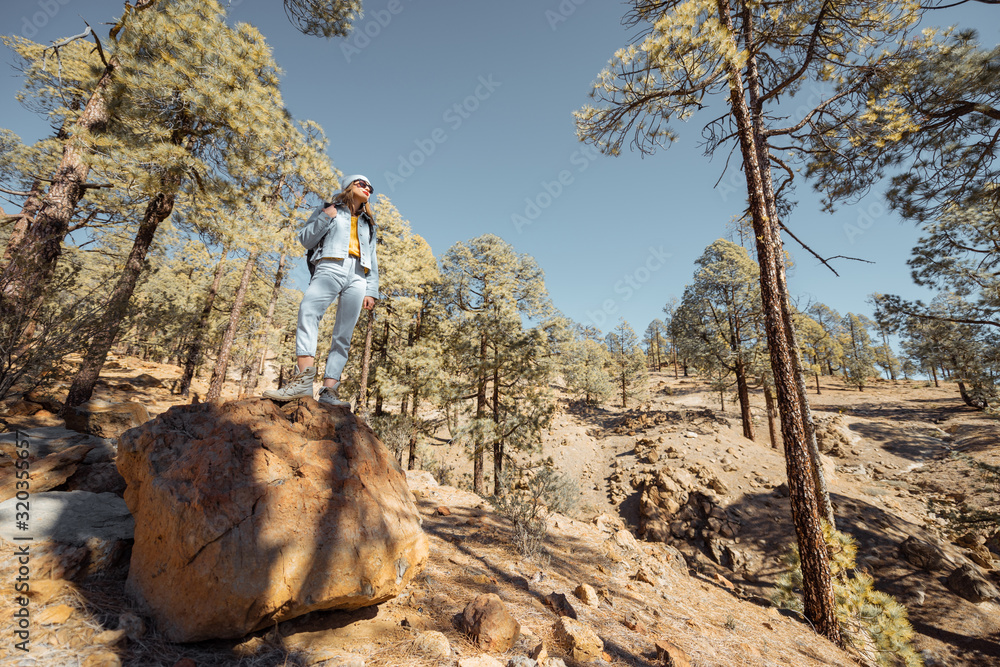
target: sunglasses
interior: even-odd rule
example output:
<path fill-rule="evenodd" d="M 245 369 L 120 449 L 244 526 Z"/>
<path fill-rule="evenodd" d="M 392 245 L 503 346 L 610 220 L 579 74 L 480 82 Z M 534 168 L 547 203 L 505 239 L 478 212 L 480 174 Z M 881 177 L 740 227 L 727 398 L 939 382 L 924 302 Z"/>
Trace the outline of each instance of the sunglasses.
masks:
<path fill-rule="evenodd" d="M 374 190 L 371 184 L 364 181 L 358 180 L 352 184 L 360 187 L 364 189 L 370 193 Z"/>

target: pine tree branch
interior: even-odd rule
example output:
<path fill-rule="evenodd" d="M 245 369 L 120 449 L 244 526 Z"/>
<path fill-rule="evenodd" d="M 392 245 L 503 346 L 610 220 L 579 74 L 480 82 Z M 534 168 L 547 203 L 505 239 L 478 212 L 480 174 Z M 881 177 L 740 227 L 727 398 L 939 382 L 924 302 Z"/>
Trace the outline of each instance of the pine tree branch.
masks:
<path fill-rule="evenodd" d="M 27 197 L 31 195 L 31 192 L 26 192 L 10 190 L 2 187 L 0 187 L 0 192 L 14 196 Z"/>

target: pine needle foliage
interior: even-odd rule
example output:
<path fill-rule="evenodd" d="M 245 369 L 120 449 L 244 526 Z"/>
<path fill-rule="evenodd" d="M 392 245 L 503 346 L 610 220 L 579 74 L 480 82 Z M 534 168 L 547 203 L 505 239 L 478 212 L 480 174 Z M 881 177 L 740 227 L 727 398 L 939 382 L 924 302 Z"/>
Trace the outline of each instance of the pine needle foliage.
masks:
<path fill-rule="evenodd" d="M 923 661 L 912 645 L 913 629 L 908 620 L 905 607 L 888 594 L 875 590 L 873 578 L 865 573 L 856 571 L 857 544 L 852 537 L 831 528 L 828 523 L 823 522 L 823 531 L 829 554 L 836 602 L 836 611 L 841 631 L 851 650 L 866 663 L 883 667 L 923 667 Z M 787 571 L 778 580 L 771 602 L 777 606 L 802 613 L 803 608 L 800 592 L 803 586 L 799 549 L 793 545 L 783 559 Z"/>

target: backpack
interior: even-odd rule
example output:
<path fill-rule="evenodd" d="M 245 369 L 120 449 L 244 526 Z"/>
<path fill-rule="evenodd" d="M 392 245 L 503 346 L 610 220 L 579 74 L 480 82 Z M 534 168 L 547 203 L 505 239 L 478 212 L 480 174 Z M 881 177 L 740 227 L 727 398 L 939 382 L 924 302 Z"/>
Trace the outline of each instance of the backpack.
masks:
<path fill-rule="evenodd" d="M 318 253 L 325 243 L 326 238 L 330 232 L 328 231 L 320 239 L 317 243 L 307 250 L 306 254 L 307 266 L 310 276 L 310 282 L 315 274 L 315 266 L 313 262 L 314 256 Z M 371 244 L 374 237 L 375 219 L 374 212 L 369 216 L 369 244 Z M 324 202 L 324 208 L 328 207 Z"/>

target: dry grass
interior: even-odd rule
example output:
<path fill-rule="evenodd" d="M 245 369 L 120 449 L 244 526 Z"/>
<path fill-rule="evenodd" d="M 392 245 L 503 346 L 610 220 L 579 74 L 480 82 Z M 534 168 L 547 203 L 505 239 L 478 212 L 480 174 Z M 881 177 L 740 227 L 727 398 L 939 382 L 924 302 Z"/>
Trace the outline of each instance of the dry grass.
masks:
<path fill-rule="evenodd" d="M 336 656 L 361 656 L 368 667 L 419 667 L 456 663 L 456 658 L 477 655 L 480 649 L 455 627 L 453 619 L 478 593 L 497 592 L 524 629 L 524 638 L 507 656 L 527 653 L 537 641 L 544 641 L 551 655 L 565 655 L 554 639 L 556 615 L 543 601 L 554 590 L 570 595 L 579 582 L 606 590 L 610 599 L 594 609 L 577 602 L 581 620 L 593 627 L 602 638 L 610 665 L 650 667 L 656 663 L 654 641 L 665 639 L 685 650 L 694 666 L 799 667 L 855 664 L 851 657 L 811 631 L 805 622 L 749 601 L 712 576 L 713 569 L 693 560 L 691 574 L 674 571 L 660 545 L 639 542 L 636 549 L 618 544 L 592 522 L 552 516 L 543 553 L 531 560 L 515 552 L 511 527 L 479 497 L 462 490 L 415 481 L 413 487 L 431 543 L 431 556 L 425 572 L 398 598 L 379 606 L 375 618 L 360 619 L 341 612 L 313 614 L 305 621 L 294 620 L 241 641 L 175 645 L 150 628 L 143 635 L 104 647 L 95 643 L 101 632 L 118 629 L 120 615 L 138 612 L 123 594 L 122 580 L 92 581 L 31 602 L 33 617 L 64 604 L 74 611 L 65 623 L 32 626 L 32 652 L 25 656 L 13 648 L 13 563 L 8 553 L 1 555 L 0 581 L 8 593 L 0 598 L 0 665 L 85 665 L 112 650 L 125 665 L 171 667 L 183 657 L 199 665 L 308 666 Z M 770 556 L 784 549 L 789 520 L 786 507 L 776 500 L 762 508 L 747 499 L 774 500 L 768 490 L 745 488 L 748 469 L 780 482 L 783 459 L 764 442 L 748 443 L 733 429 L 703 427 L 690 443 L 681 437 L 688 425 L 669 424 L 641 433 L 612 434 L 611 428 L 622 421 L 622 411 L 608 409 L 580 415 L 564 411 L 545 444 L 560 470 L 580 477 L 590 515 L 621 510 L 606 498 L 610 465 L 633 447 L 638 436 L 665 438 L 664 446 L 686 447 L 684 457 L 713 468 L 732 490 L 734 498 L 757 513 L 745 516 L 743 549 L 759 551 L 753 580 L 735 583 L 761 596 L 776 569 Z M 849 391 L 824 380 L 823 395 L 814 398 L 813 409 L 829 414 L 841 411 L 864 441 L 863 452 L 839 463 L 874 465 L 892 461 L 902 470 L 917 457 L 909 430 L 959 415 L 949 388 L 878 384 L 866 392 Z M 914 527 L 898 517 L 916 516 L 925 499 L 916 494 L 864 495 L 877 481 L 840 474 L 834 483 L 845 517 L 849 509 L 866 524 L 881 526 L 868 537 L 889 536 L 889 526 L 900 526 L 892 541 L 899 542 Z M 113 386 L 143 371 L 165 378 L 171 368 L 131 362 L 132 368 L 116 370 L 100 397 L 113 401 L 131 399 L 153 403 L 154 414 L 181 400 L 158 389 L 119 393 Z M 674 389 L 672 396 L 660 391 L 650 407 L 655 411 L 719 407 L 714 395 L 704 392 L 696 380 L 678 380 L 663 374 L 652 378 Z M 447 637 L 454 650 L 450 663 L 419 654 L 413 646 L 415 631 L 400 624 L 413 613 Z M 952 634 L 967 632 L 942 623 L 946 616 L 969 616 L 951 597 L 942 605 L 928 603 L 926 613 Z M 985 456 L 997 428 L 977 421 L 965 447 Z M 715 464 L 733 448 L 738 470 L 724 477 Z M 969 628 L 967 633 L 989 649 L 996 630 Z M 909 474 L 943 483 L 943 470 L 929 468 Z M 633 578 L 641 567 L 660 579 L 657 587 Z M 455 466 L 457 479 L 467 464 L 458 453 L 441 463 Z M 952 665 L 1000 664 L 975 655 Z M 632 630 L 623 623 L 627 616 L 642 622 Z M 949 595 L 927 585 L 927 596 Z M 450 507 L 450 517 L 434 513 L 442 505 Z M 965 432 L 956 433 L 956 444 L 965 444 Z M 766 442 L 766 426 L 758 429 L 758 437 Z"/>

